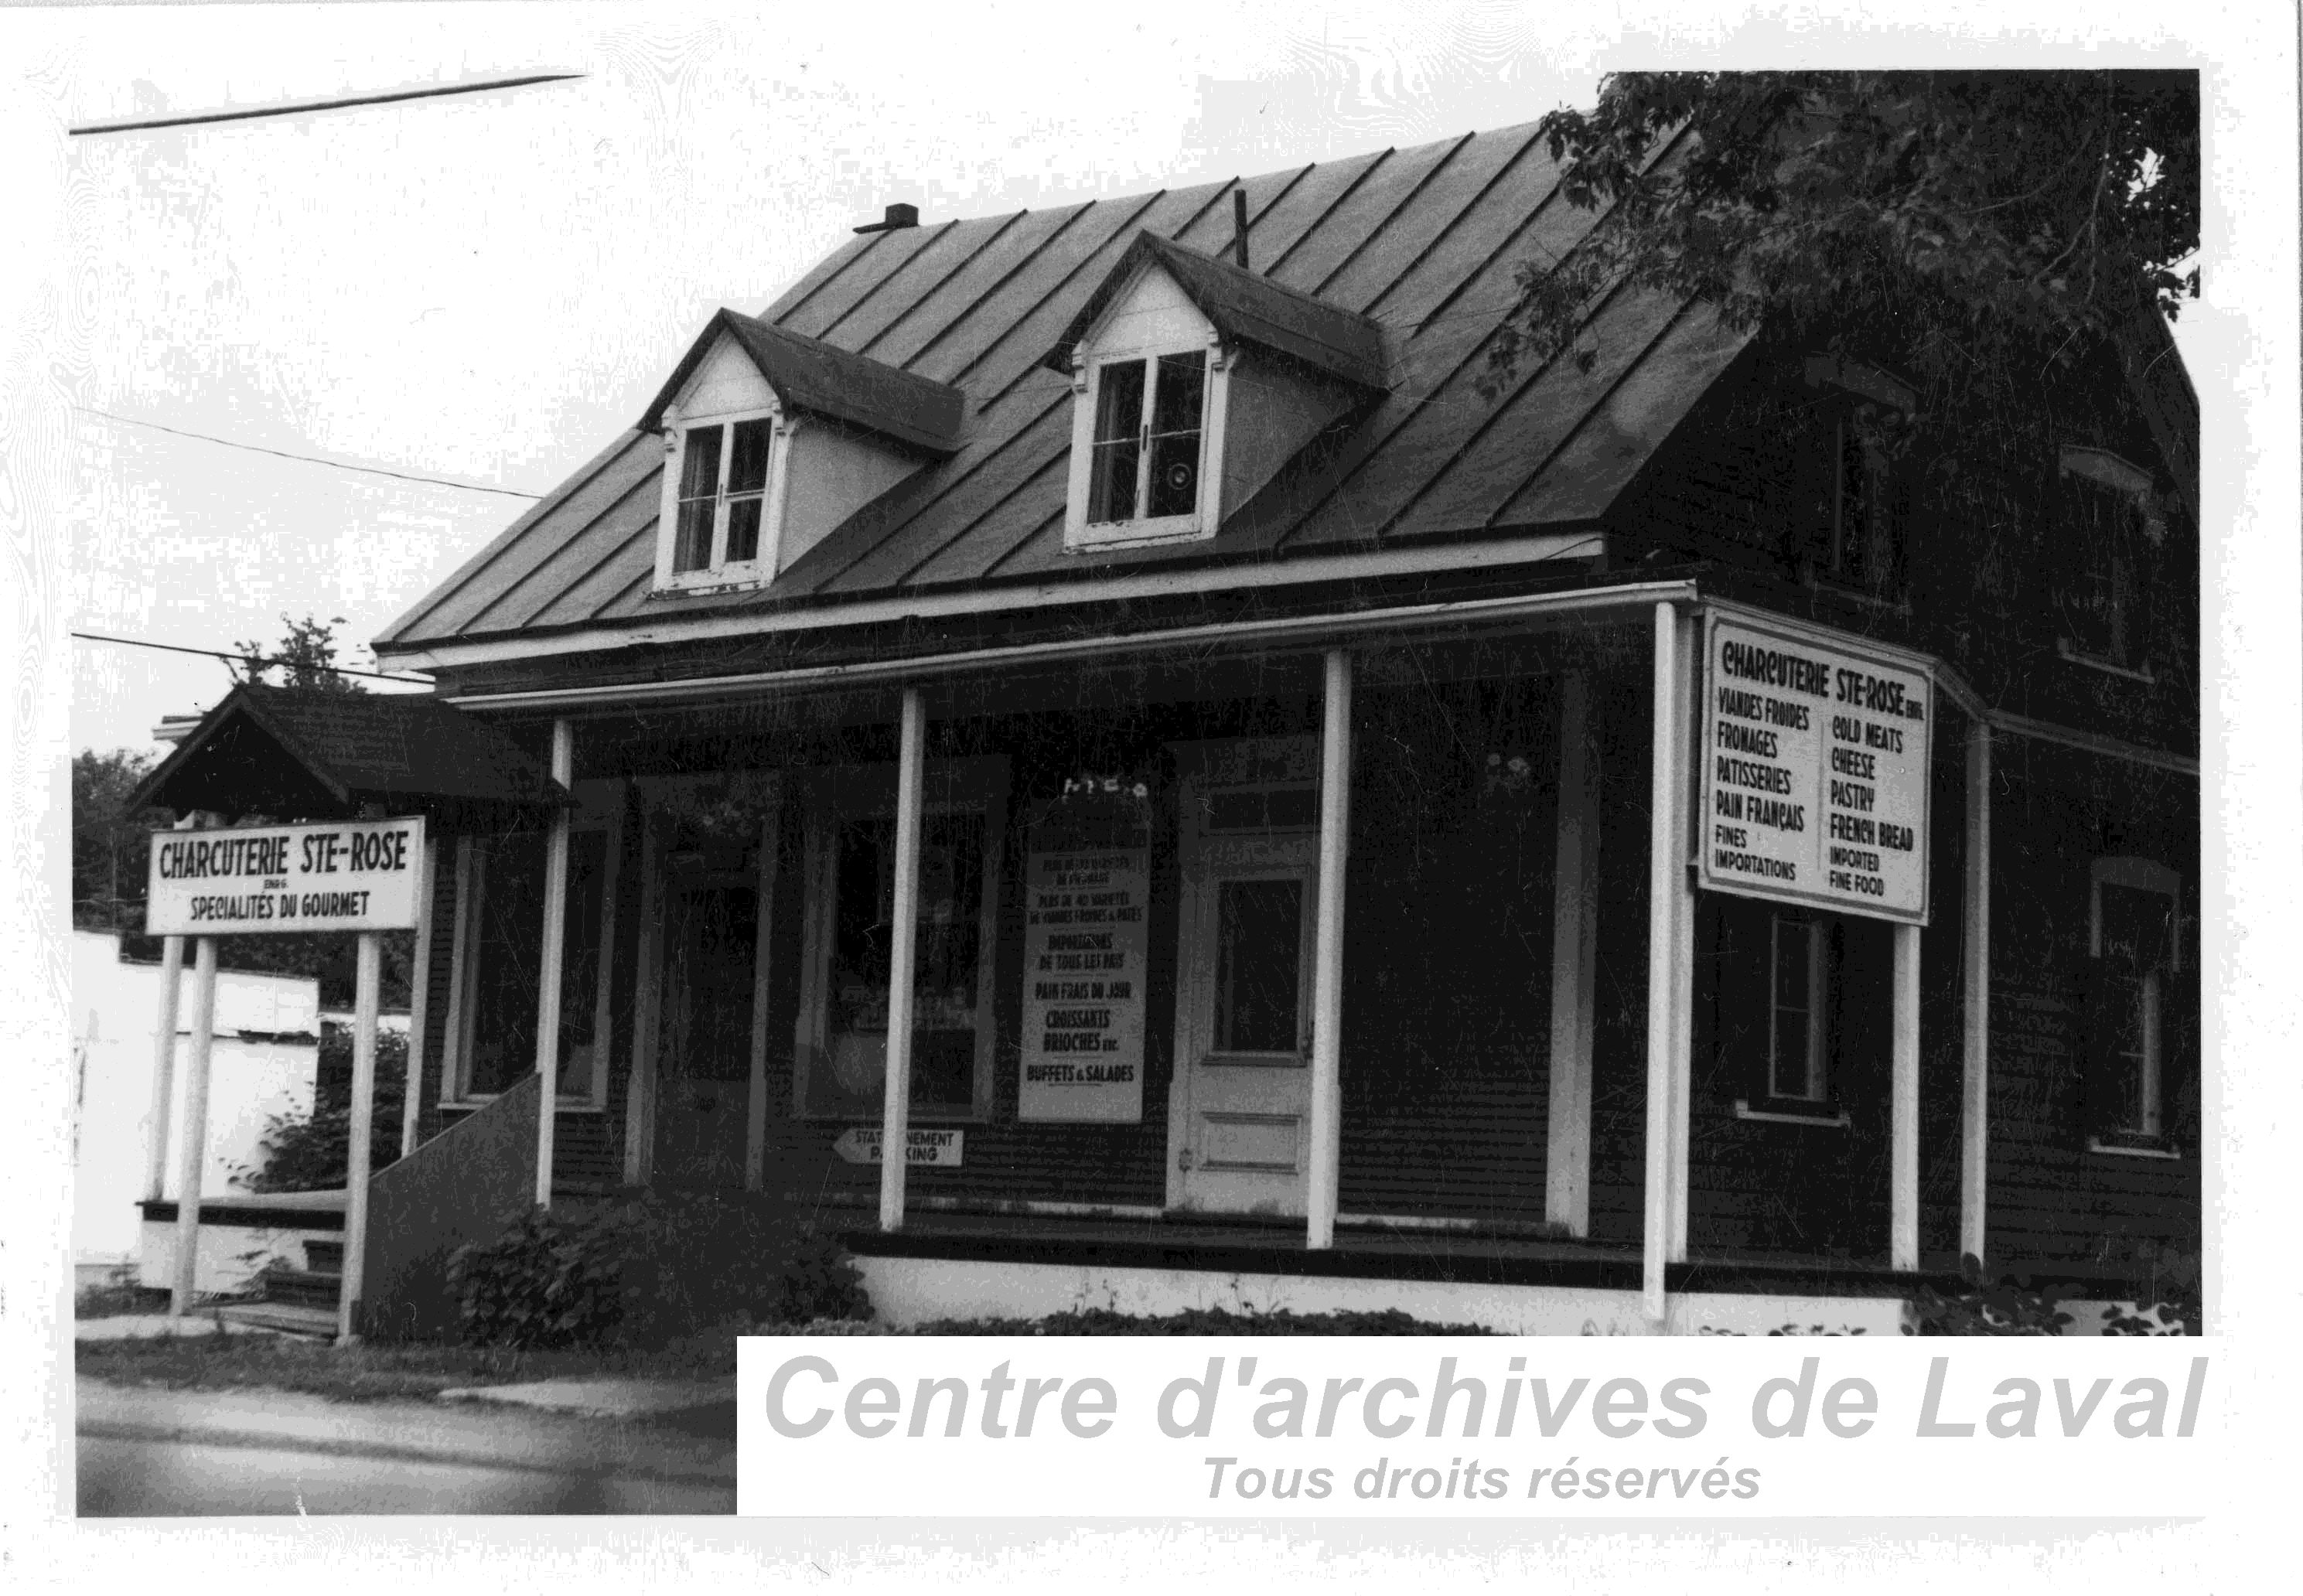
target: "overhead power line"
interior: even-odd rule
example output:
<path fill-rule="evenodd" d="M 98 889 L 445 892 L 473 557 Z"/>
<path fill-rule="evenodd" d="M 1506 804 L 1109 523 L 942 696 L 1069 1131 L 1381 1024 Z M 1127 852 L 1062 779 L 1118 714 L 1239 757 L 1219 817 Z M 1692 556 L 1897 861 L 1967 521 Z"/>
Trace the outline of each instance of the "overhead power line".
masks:
<path fill-rule="evenodd" d="M 239 442 L 84 406 L 74 405 L 74 409 L 89 415 L 219 445 L 347 471 L 375 475 L 419 484 L 445 486 L 468 492 L 511 496 L 531 501 L 540 500 L 544 495 L 523 491 L 456 481 L 337 460 Z"/>
<path fill-rule="evenodd" d="M 428 679 L 392 674 L 338 666 L 317 666 L 306 663 L 246 654 L 241 652 L 215 650 L 73 630 L 69 635 L 78 639 L 201 655 L 254 667 L 279 667 L 294 669 L 324 670 L 332 674 L 351 676 L 423 686 L 433 686 Z"/>
<path fill-rule="evenodd" d="M 311 112 L 466 94 L 579 79 L 587 74 L 561 72 L 342 97 L 283 102 L 273 106 L 96 122 L 67 128 L 68 136 L 79 136 L 259 119 Z"/>

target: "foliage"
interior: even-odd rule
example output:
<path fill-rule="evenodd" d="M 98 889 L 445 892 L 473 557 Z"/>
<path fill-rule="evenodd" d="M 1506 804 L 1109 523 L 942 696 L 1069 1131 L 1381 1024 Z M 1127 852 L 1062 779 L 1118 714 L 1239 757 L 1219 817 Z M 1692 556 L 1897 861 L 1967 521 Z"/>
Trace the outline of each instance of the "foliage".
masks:
<path fill-rule="evenodd" d="M 321 1038 L 315 1104 L 311 1111 L 271 1115 L 260 1141 L 261 1161 L 235 1170 L 235 1180 L 249 1191 L 269 1193 L 342 1189 L 346 1185 L 350 1131 L 350 1084 L 352 1034 L 348 1027 L 330 1027 Z M 407 1034 L 380 1028 L 376 1039 L 374 1109 L 369 1144 L 371 1171 L 379 1170 L 399 1158 L 406 1086 Z"/>
<path fill-rule="evenodd" d="M 2126 1260 L 2137 1287 L 2136 1313 L 2130 1313 L 2115 1308 L 2105 1320 L 2103 1334 L 2118 1336 L 2198 1335 L 2204 1333 L 2202 1260 L 2198 1251 L 2147 1239 L 2136 1243 Z"/>
<path fill-rule="evenodd" d="M 2058 1336 L 2073 1322 L 2073 1316 L 2058 1306 L 2059 1295 L 2054 1287 L 2035 1290 L 2005 1278 L 1995 1283 L 1986 1280 L 1980 1262 L 1971 1254 L 1961 1256 L 1962 1288 L 1948 1296 L 1924 1283 L 1907 1309 L 1904 1334 L 1926 1336 Z"/>
<path fill-rule="evenodd" d="M 451 1288 L 458 1295 L 464 1338 L 473 1344 L 529 1347 L 621 1346 L 666 1347 L 735 1320 L 785 1324 L 825 1318 L 867 1318 L 872 1311 L 856 1271 L 841 1248 L 776 1200 L 749 1195 L 660 1192 L 582 1214 L 530 1213 L 494 1241 L 459 1249 L 450 1261 Z"/>
<path fill-rule="evenodd" d="M 346 623 L 340 615 L 323 623 L 308 614 L 300 621 L 282 614 L 286 630 L 274 654 L 265 655 L 262 644 L 255 639 L 235 641 L 232 646 L 241 658 L 226 663 L 236 683 L 280 686 L 317 692 L 350 693 L 367 690 L 358 680 L 339 672 L 334 628 Z M 274 669 L 283 672 L 282 681 L 274 685 L 270 678 Z"/>
<path fill-rule="evenodd" d="M 122 748 L 102 753 L 85 748 L 72 760 L 72 892 L 75 925 L 99 929 L 139 929 L 148 877 L 148 832 L 166 822 L 163 811 L 130 811 L 126 800 L 156 764 L 150 756 Z"/>
<path fill-rule="evenodd" d="M 2197 273 L 2178 274 L 2198 247 L 2201 190 L 2198 76 L 2190 71 L 1630 73 L 1608 76 L 1591 113 L 1560 109 L 1539 124 L 1571 205 L 1614 214 L 1565 259 L 1525 262 L 1510 332 L 1490 356 L 1502 371 L 1569 346 L 1595 297 L 1616 283 L 1713 302 L 1732 327 L 1810 335 L 1852 326 L 1887 335 L 1894 348 L 1874 351 L 1928 380 L 1994 367 L 2016 356 L 2060 360 L 2098 342 L 2147 306 L 2173 320 L 2181 297 L 2197 294 Z"/>

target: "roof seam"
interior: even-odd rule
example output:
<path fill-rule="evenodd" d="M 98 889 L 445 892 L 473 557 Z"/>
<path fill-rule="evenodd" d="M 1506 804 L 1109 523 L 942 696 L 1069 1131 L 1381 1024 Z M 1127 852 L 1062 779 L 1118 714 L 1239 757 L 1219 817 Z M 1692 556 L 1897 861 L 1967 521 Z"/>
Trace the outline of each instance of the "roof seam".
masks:
<path fill-rule="evenodd" d="M 1534 469 L 1525 473 L 1481 522 L 1482 528 L 1493 527 L 1505 510 L 1532 485 L 1536 478 L 1577 439 L 1634 372 L 1641 368 L 1666 338 L 1683 323 L 1698 300 L 1691 298 L 1680 305 L 1604 389 L 1595 401 L 1575 419 Z M 1617 291 L 1611 291 L 1608 299 L 1612 300 Z"/>
<path fill-rule="evenodd" d="M 1361 172 L 1353 178 L 1312 223 L 1259 274 L 1269 277 L 1278 271 L 1298 249 L 1332 218 L 1337 209 L 1354 194 L 1371 175 L 1392 157 L 1397 147 L 1389 147 L 1370 160 Z"/>
<path fill-rule="evenodd" d="M 1059 508 L 1030 529 L 1025 535 L 1000 554 L 979 573 L 979 579 L 988 579 L 998 574 L 1001 569 L 1035 541 L 1051 527 L 1062 525 L 1067 515 L 1067 508 Z"/>
<path fill-rule="evenodd" d="M 1129 227 L 1170 190 L 1162 190 L 1146 198 L 1141 205 L 1123 218 L 1112 234 L 1091 251 L 1000 334 L 993 339 L 953 376 L 954 383 L 980 364 L 1010 335 L 1019 331 L 1023 325 L 1069 286 L 1076 276 L 1126 233 Z M 986 412 L 1038 368 L 1036 359 L 1026 362 L 1017 376 L 998 392 L 989 396 L 977 408 L 979 413 Z"/>
<path fill-rule="evenodd" d="M 1434 231 L 1421 248 L 1390 282 L 1368 302 L 1362 312 L 1374 317 L 1377 307 L 1428 260 L 1447 235 L 1484 204 L 1491 191 L 1511 173 L 1537 141 L 1533 131 L 1510 157 L 1499 165 L 1495 173 L 1450 217 L 1445 225 Z M 1469 276 L 1474 277 L 1489 264 L 1484 260 Z M 1423 323 L 1419 321 L 1409 332 L 1419 332 Z"/>
<path fill-rule="evenodd" d="M 822 328 L 813 334 L 804 334 L 828 342 L 838 326 L 877 295 L 907 267 L 937 247 L 962 224 L 955 219 L 941 225 L 901 262 L 874 282 Z"/>
<path fill-rule="evenodd" d="M 1050 456 L 1020 479 L 1007 491 L 954 530 L 951 535 L 913 562 L 897 580 L 899 585 L 907 582 L 922 570 L 959 543 L 968 533 L 1064 460 L 1066 455 L 1059 453 Z M 1035 427 L 1043 416 L 1030 425 Z M 1031 429 L 1027 426 L 1019 438 Z"/>
<path fill-rule="evenodd" d="M 1410 190 L 1309 291 L 1316 295 L 1320 293 L 1387 230 L 1401 214 L 1472 140 L 1474 134 L 1467 132 L 1412 186 Z"/>
<path fill-rule="evenodd" d="M 628 536 L 608 553 L 561 583 L 556 591 L 534 606 L 519 624 L 525 623 L 577 588 L 628 546 L 633 539 Z M 636 482 L 630 490 L 608 504 L 561 547 L 572 547 L 577 538 L 602 522 L 644 491 L 652 488 L 661 493 L 662 467 Z M 545 568 L 541 565 L 518 580 L 465 623 L 468 626 L 496 611 Z M 660 511 L 650 513 L 641 531 L 653 530 L 660 519 Z"/>
<path fill-rule="evenodd" d="M 1032 250 L 966 305 L 944 325 L 919 346 L 904 364 L 909 370 L 1037 259 L 1099 202 L 1092 199 L 1071 208 L 1073 213 Z"/>
<path fill-rule="evenodd" d="M 935 284 L 911 299 L 910 302 L 882 327 L 854 350 L 868 358 L 873 348 L 917 312 L 942 288 L 1003 237 L 1030 212 L 1026 209 L 1013 214 L 990 232 L 979 246 L 952 266 Z"/>
<path fill-rule="evenodd" d="M 771 325 L 780 325 L 878 248 L 882 241 L 892 235 L 883 231 L 866 235 L 862 245 L 848 259 L 808 289 L 804 295 L 774 317 Z"/>

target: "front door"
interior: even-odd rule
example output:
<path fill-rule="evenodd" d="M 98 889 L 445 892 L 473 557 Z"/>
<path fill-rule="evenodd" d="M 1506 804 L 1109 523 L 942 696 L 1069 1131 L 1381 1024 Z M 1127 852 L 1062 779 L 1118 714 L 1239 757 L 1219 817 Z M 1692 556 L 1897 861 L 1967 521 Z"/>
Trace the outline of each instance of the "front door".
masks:
<path fill-rule="evenodd" d="M 758 898 L 748 870 L 742 874 L 676 872 L 667 891 L 659 1091 L 654 1170 L 659 1184 L 735 1189 L 744 1185 Z"/>
<path fill-rule="evenodd" d="M 1286 757 L 1251 762 L 1211 760 L 1201 775 L 1185 781 L 1179 835 L 1181 881 L 1175 1095 L 1171 1102 L 1169 1205 L 1201 1212 L 1291 1215 L 1304 1213 L 1310 1110 L 1309 1078 L 1312 932 L 1317 889 L 1316 790 L 1307 780 L 1224 783 L 1225 773 L 1293 774 L 1304 763 L 1290 747 Z"/>

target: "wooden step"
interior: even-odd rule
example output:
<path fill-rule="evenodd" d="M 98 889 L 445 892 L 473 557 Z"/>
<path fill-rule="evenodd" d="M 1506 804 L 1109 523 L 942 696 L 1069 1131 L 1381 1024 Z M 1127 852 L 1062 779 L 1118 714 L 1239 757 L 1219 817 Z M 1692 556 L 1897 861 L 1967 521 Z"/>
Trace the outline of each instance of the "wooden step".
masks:
<path fill-rule="evenodd" d="M 341 1295 L 342 1280 L 341 1273 L 304 1271 L 274 1270 L 264 1274 L 265 1303 L 335 1311 Z"/>
<path fill-rule="evenodd" d="M 337 1329 L 337 1310 L 333 1301 L 324 1308 L 266 1301 L 224 1305 L 214 1310 L 218 1316 L 230 1322 L 333 1341 Z"/>

